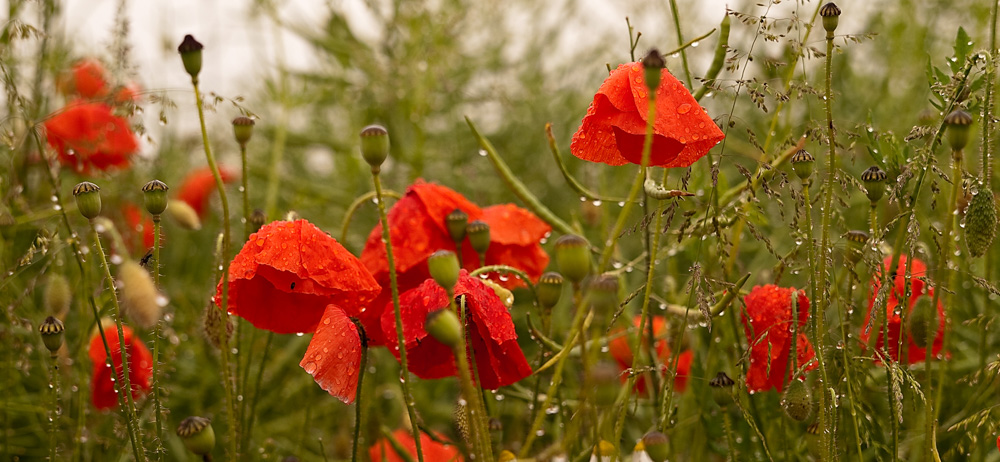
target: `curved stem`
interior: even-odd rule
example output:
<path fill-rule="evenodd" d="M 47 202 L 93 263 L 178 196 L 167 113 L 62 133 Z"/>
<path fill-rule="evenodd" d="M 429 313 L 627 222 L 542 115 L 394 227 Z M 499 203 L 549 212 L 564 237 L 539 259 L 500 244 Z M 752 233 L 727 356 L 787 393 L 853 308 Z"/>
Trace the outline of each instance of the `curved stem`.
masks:
<path fill-rule="evenodd" d="M 617 202 L 624 199 L 611 197 L 603 197 L 596 193 L 589 190 L 573 177 L 564 163 L 559 149 L 553 134 L 551 123 L 546 123 L 545 128 L 548 145 L 559 170 L 569 186 L 576 192 L 586 199 L 594 201 L 600 201 Z"/>
<path fill-rule="evenodd" d="M 376 198 L 376 192 L 371 191 L 355 199 L 349 206 L 342 221 L 340 242 L 342 243 L 346 241 L 349 227 L 354 215 L 359 207 L 366 202 Z M 395 199 L 400 199 L 401 195 L 397 192 L 388 189 L 383 191 L 383 197 L 391 197 Z"/>

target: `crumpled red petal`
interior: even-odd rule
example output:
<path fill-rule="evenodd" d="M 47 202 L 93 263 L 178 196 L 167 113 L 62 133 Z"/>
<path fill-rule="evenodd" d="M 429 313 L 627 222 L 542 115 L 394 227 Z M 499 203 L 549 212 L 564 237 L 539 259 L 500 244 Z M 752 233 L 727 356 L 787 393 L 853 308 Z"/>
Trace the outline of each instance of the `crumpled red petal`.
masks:
<path fill-rule="evenodd" d="M 796 289 L 779 287 L 774 285 L 755 286 L 744 300 L 747 308 L 743 314 L 744 331 L 751 349 L 746 381 L 749 391 L 765 391 L 774 388 L 781 392 L 789 374 L 788 367 L 792 338 L 792 307 L 791 298 Z M 798 318 L 797 359 L 795 366 L 799 368 L 811 361 L 815 354 L 806 336 L 803 334 L 809 313 L 809 301 L 803 291 L 797 291 L 797 312 Z M 817 365 L 813 362 L 803 370 L 813 370 Z"/>
<path fill-rule="evenodd" d="M 93 363 L 93 372 L 91 380 L 91 396 L 93 405 L 96 409 L 103 410 L 111 409 L 117 406 L 117 396 L 112 378 L 111 368 L 106 365 L 107 356 L 102 339 L 98 333 L 92 336 L 88 350 L 88 354 Z M 151 354 L 144 344 L 134 334 L 131 328 L 123 325 L 123 336 L 129 360 L 129 378 L 133 398 L 138 398 L 146 394 L 151 388 L 152 366 L 152 358 Z M 118 380 L 124 380 L 121 350 L 118 333 L 114 326 L 103 329 L 112 353 L 111 358 Z"/>
<path fill-rule="evenodd" d="M 423 432 L 420 435 L 421 448 L 425 461 L 446 462 L 462 462 L 463 458 L 457 446 L 439 443 Z M 369 448 L 369 460 L 377 462 L 405 462 L 404 458 L 400 457 L 389 441 L 385 438 L 381 438 Z M 393 432 L 393 437 L 405 450 L 412 459 L 416 461 L 416 446 L 410 430 L 398 429 Z M 437 435 L 439 440 L 444 440 L 443 435 Z"/>
<path fill-rule="evenodd" d="M 334 239 L 304 219 L 292 222 L 278 221 L 266 225 L 252 235 L 230 265 L 228 310 L 232 314 L 239 315 L 257 327 L 279 333 L 314 332 L 328 304 L 335 303 L 349 316 L 358 316 L 362 308 L 372 300 L 381 288 L 363 265 Z M 215 303 L 221 306 L 221 280 L 217 287 Z"/>
<path fill-rule="evenodd" d="M 889 355 L 893 360 L 900 361 L 900 336 L 903 330 L 901 314 L 897 310 L 905 293 L 907 256 L 900 256 L 896 271 L 889 273 L 894 278 L 893 287 L 886 301 L 886 308 L 888 319 Z M 910 284 L 911 295 L 908 305 L 908 315 L 922 296 L 933 298 L 935 288 L 927 286 L 923 279 L 926 275 L 926 265 L 920 260 L 914 259 L 912 263 Z M 932 343 L 932 355 L 936 357 L 941 353 L 945 324 L 945 316 L 943 306 L 939 300 L 937 307 L 938 328 Z M 907 333 L 907 355 L 906 360 L 909 365 L 926 361 L 926 348 L 921 348 L 914 343 L 912 337 Z M 881 272 L 873 275 L 868 309 L 862 326 L 869 326 L 876 298 L 881 286 Z M 859 336 L 862 343 L 867 343 L 872 333 L 880 326 L 872 326 L 871 330 L 866 331 L 863 327 Z M 882 350 L 885 339 L 885 330 L 878 330 L 876 341 L 876 348 Z M 892 257 L 887 257 L 883 263 L 883 268 L 888 269 L 892 263 Z M 881 364 L 877 359 L 876 363 Z"/>
<path fill-rule="evenodd" d="M 72 168 L 79 173 L 87 174 L 95 170 L 102 171 L 129 166 L 131 156 L 138 151 L 138 141 L 124 118 L 113 115 L 111 106 L 101 103 L 74 102 L 44 122 L 48 144 L 58 152 L 58 157 L 62 165 Z"/>
<path fill-rule="evenodd" d="M 490 226 L 491 243 L 486 253 L 486 265 L 505 265 L 514 267 L 524 271 L 531 280 L 537 280 L 544 271 L 550 259 L 540 245 L 540 241 L 550 235 L 552 227 L 529 211 L 511 204 L 502 204 L 484 208 L 481 219 Z M 470 271 L 479 267 L 478 257 L 466 240 L 463 253 L 464 259 L 463 266 Z M 509 289 L 527 285 L 517 277 L 502 278 L 491 273 L 490 279 Z"/>
<path fill-rule="evenodd" d="M 178 189 L 177 198 L 185 202 L 193 208 L 197 213 L 199 217 L 204 218 L 208 211 L 210 199 L 213 192 L 217 191 L 214 175 L 210 167 L 206 166 L 190 172 L 185 178 Z M 224 167 L 219 168 L 221 180 L 225 183 L 231 183 L 237 179 L 237 175 L 234 171 Z"/>
<path fill-rule="evenodd" d="M 320 387 L 346 404 L 351 404 L 355 400 L 359 375 L 361 366 L 362 344 L 357 327 L 338 306 L 332 304 L 327 306 L 321 322 L 319 324 L 299 365 L 312 376 Z"/>

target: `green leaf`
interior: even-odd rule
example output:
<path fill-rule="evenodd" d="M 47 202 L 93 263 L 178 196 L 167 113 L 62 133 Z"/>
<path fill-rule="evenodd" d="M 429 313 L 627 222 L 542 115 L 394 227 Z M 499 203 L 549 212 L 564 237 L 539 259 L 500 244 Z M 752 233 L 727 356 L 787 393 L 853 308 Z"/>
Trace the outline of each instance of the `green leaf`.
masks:
<path fill-rule="evenodd" d="M 954 47 L 954 59 L 950 60 L 949 64 L 953 72 L 957 73 L 962 69 L 969 54 L 973 48 L 973 42 L 971 38 L 963 28 L 959 26 Z"/>

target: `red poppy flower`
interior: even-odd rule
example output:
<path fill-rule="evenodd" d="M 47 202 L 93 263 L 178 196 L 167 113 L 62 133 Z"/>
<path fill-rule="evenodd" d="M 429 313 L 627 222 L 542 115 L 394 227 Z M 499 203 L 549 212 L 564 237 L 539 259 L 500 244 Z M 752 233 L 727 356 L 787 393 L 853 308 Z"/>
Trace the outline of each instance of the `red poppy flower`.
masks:
<path fill-rule="evenodd" d="M 93 58 L 84 58 L 76 62 L 69 71 L 64 72 L 57 80 L 57 89 L 66 96 L 77 96 L 87 99 L 99 99 L 108 95 L 108 84 L 107 73 L 103 65 L 97 60 Z"/>
<path fill-rule="evenodd" d="M 305 371 L 311 375 L 320 387 L 346 404 L 352 404 L 356 398 L 358 380 L 361 366 L 362 348 L 363 341 L 356 325 L 340 307 L 332 304 L 327 306 L 322 321 L 317 327 L 300 365 Z"/>
<path fill-rule="evenodd" d="M 143 251 L 154 246 L 154 225 L 150 216 L 142 209 L 132 203 L 128 202 L 122 205 L 122 213 L 127 226 L 124 233 L 125 237 L 133 251 L 138 249 Z"/>
<path fill-rule="evenodd" d="M 664 373 L 668 370 L 668 365 L 673 359 L 666 337 L 667 331 L 667 322 L 663 316 L 652 316 L 653 333 L 656 340 L 655 349 Z M 620 370 L 624 371 L 632 367 L 633 356 L 628 337 L 623 334 L 612 339 L 609 344 L 610 353 L 619 365 Z M 674 385 L 676 391 L 681 392 L 685 391 L 694 352 L 685 349 L 678 357 L 678 365 Z M 635 386 L 637 391 L 641 394 L 646 394 L 646 381 L 644 376 L 640 374 Z M 633 325 L 638 329 L 641 317 L 636 315 L 633 319 Z M 648 344 L 644 334 L 642 340 L 644 349 Z M 623 333 L 624 329 L 617 329 L 615 333 Z M 627 380 L 627 376 L 621 376 L 623 382 Z"/>
<path fill-rule="evenodd" d="M 648 95 L 642 63 L 620 64 L 604 82 L 599 89 L 571 143 L 571 153 L 581 159 L 615 166 L 629 163 L 640 164 L 648 117 Z M 725 137 L 723 133 L 680 82 L 665 69 L 661 73 L 661 81 L 656 94 L 656 109 L 653 141 L 649 166 L 688 167 L 703 156 Z"/>
<path fill-rule="evenodd" d="M 60 163 L 84 174 L 96 169 L 101 171 L 128 167 L 131 157 L 138 149 L 138 141 L 130 129 L 126 119 L 114 115 L 110 106 L 102 103 L 90 103 L 74 102 L 44 122 L 49 145 L 58 152 Z"/>
<path fill-rule="evenodd" d="M 517 342 L 517 336 L 510 314 L 492 289 L 476 278 L 469 276 L 467 271 L 462 270 L 454 291 L 456 297 L 465 296 L 467 313 L 468 345 L 475 359 L 481 386 L 487 389 L 494 389 L 514 383 L 531 374 L 531 369 Z M 428 279 L 423 284 L 401 295 L 400 302 L 409 370 L 421 378 L 432 379 L 457 375 L 457 369 L 451 349 L 435 339 L 425 330 L 424 325 L 428 313 L 449 307 L 450 302 L 447 292 L 432 279 Z M 386 307 L 381 318 L 383 332 L 395 332 L 395 317 L 391 307 Z M 386 338 L 386 346 L 398 357 L 397 338 L 391 335 Z"/>
<path fill-rule="evenodd" d="M 792 343 L 792 297 L 797 293 L 798 336 L 796 345 L 797 355 L 796 368 L 800 368 L 812 360 L 815 354 L 811 345 L 804 332 L 809 312 L 809 301 L 804 291 L 797 291 L 793 288 L 784 288 L 773 285 L 756 286 L 745 298 L 746 310 L 743 316 L 745 334 L 750 344 L 750 363 L 746 380 L 748 390 L 753 392 L 774 389 L 781 391 L 791 372 L 788 365 Z M 811 370 L 817 367 L 814 362 L 804 370 Z"/>
<path fill-rule="evenodd" d="M 438 443 L 423 431 L 420 435 L 421 449 L 425 460 L 439 462 L 460 462 L 464 461 L 458 448 L 454 445 Z M 386 438 L 381 438 L 369 448 L 369 460 L 376 462 L 404 462 L 404 458 L 398 455 L 396 450 Z M 392 436 L 406 451 L 413 460 L 417 458 L 415 442 L 410 431 L 403 429 L 398 429 L 393 432 Z"/>
<path fill-rule="evenodd" d="M 252 235 L 232 261 L 229 272 L 228 311 L 245 319 L 257 327 L 279 333 L 315 332 L 329 305 L 334 303 L 349 316 L 358 316 L 361 310 L 381 289 L 363 265 L 334 239 L 304 219 L 292 222 L 278 221 L 266 225 Z M 221 280 L 217 287 L 215 302 L 221 307 Z"/>
<path fill-rule="evenodd" d="M 102 339 L 99 334 L 94 334 L 91 339 L 88 352 L 94 366 L 91 384 L 92 398 L 93 405 L 100 410 L 113 409 L 117 404 L 117 397 L 110 367 L 106 364 L 107 356 Z M 149 351 L 128 326 L 123 326 L 123 334 L 129 361 L 129 377 L 133 399 L 137 398 L 149 392 L 151 388 L 152 366 L 152 357 Z M 110 326 L 104 330 L 110 350 L 117 380 L 124 380 L 121 350 L 118 333 L 116 328 Z"/>
<path fill-rule="evenodd" d="M 903 329 L 902 324 L 900 303 L 904 297 L 905 292 L 906 256 L 900 256 L 897 271 L 889 273 L 894 276 L 893 287 L 886 301 L 886 307 L 889 317 L 888 322 L 889 346 L 888 350 L 890 357 L 894 360 L 899 361 L 900 334 Z M 910 284 L 911 292 L 908 307 L 911 313 L 920 296 L 934 297 L 934 287 L 928 287 L 922 279 L 926 274 L 926 264 L 915 258 L 912 263 Z M 937 356 L 942 348 L 945 320 L 943 308 L 939 300 L 937 308 L 938 327 L 932 345 L 932 355 Z M 907 332 L 907 363 L 912 364 L 921 362 L 926 359 L 926 348 L 920 348 L 913 341 L 912 337 Z M 876 274 L 872 280 L 872 290 L 868 309 L 863 326 L 869 326 L 876 296 L 881 286 L 881 274 Z M 884 330 L 877 334 L 876 347 L 881 350 L 885 339 Z M 861 341 L 867 343 L 872 331 L 867 331 L 863 328 L 860 337 Z M 887 269 L 891 266 L 891 256 L 883 261 L 883 267 Z"/>
<path fill-rule="evenodd" d="M 397 273 L 397 280 L 400 293 L 416 287 L 431 277 L 427 268 L 427 258 L 437 250 L 455 250 L 455 245 L 446 227 L 445 219 L 456 208 L 466 213 L 470 220 L 484 220 L 490 227 L 491 244 L 486 254 L 486 265 L 503 264 L 521 269 L 533 280 L 537 280 L 548 263 L 548 256 L 538 243 L 552 230 L 549 226 L 530 212 L 510 204 L 493 206 L 481 209 L 458 193 L 446 187 L 417 180 L 400 200 L 389 210 L 388 217 Z M 360 258 L 383 288 L 381 293 L 360 317 L 373 344 L 386 344 L 380 322 L 383 310 L 391 300 L 388 269 L 381 225 L 377 224 L 370 234 Z M 463 267 L 472 270 L 479 266 L 478 256 L 467 241 L 463 242 L 462 255 Z M 514 278 L 502 278 L 493 274 L 493 279 L 509 289 L 524 283 Z"/>
<path fill-rule="evenodd" d="M 186 176 L 178 190 L 177 198 L 187 203 L 195 210 L 200 218 L 204 218 L 208 211 L 208 207 L 211 194 L 217 190 L 214 175 L 210 167 L 206 166 L 193 171 Z M 235 172 L 224 167 L 220 167 L 219 172 L 222 179 L 223 183 L 230 183 L 236 180 L 237 176 Z"/>

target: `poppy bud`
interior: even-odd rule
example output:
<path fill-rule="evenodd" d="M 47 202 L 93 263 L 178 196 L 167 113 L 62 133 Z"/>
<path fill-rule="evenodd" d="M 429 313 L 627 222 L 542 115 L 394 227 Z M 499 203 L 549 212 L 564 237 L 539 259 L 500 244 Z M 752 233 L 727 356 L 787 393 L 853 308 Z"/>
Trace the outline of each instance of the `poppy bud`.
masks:
<path fill-rule="evenodd" d="M 556 240 L 555 245 L 555 258 L 561 274 L 574 283 L 578 283 L 589 274 L 591 265 L 591 257 L 587 241 L 582 237 L 577 235 L 567 234 Z"/>
<path fill-rule="evenodd" d="M 234 131 L 234 136 L 236 140 L 241 146 L 245 146 L 252 136 L 255 123 L 255 121 L 249 117 L 241 116 L 233 119 L 232 123 Z"/>
<path fill-rule="evenodd" d="M 122 309 L 129 318 L 137 325 L 143 328 L 148 329 L 152 327 L 159 321 L 162 310 L 160 302 L 161 297 L 149 273 L 140 265 L 133 261 L 129 260 L 122 263 L 119 272 L 119 285 L 121 292 Z"/>
<path fill-rule="evenodd" d="M 497 462 L 517 462 L 516 455 L 512 452 L 508 450 L 503 450 L 498 454 Z M 1000 442 L 1000 438 L 998 438 L 998 442 Z"/>
<path fill-rule="evenodd" d="M 250 223 L 251 233 L 256 233 L 265 224 L 266 220 L 266 216 L 263 210 L 258 208 L 254 210 L 251 214 L 250 219 Z"/>
<path fill-rule="evenodd" d="M 653 47 L 642 60 L 642 64 L 644 68 L 644 75 L 647 88 L 650 92 L 651 97 L 655 99 L 655 93 L 658 88 L 661 77 L 661 71 L 665 66 L 665 60 L 658 50 Z"/>
<path fill-rule="evenodd" d="M 978 191 L 974 190 L 965 215 L 965 232 L 966 242 L 971 255 L 976 258 L 984 255 L 990 246 L 996 234 L 997 222 L 997 212 L 993 193 L 987 185 L 978 185 Z"/>
<path fill-rule="evenodd" d="M 605 440 L 600 440 L 596 446 L 593 451 L 593 456 L 596 456 L 601 462 L 613 460 L 615 453 L 615 449 L 613 444 Z"/>
<path fill-rule="evenodd" d="M 186 202 L 182 200 L 170 200 L 167 210 L 169 216 L 178 224 L 183 228 L 192 231 L 196 231 L 201 229 L 201 222 L 197 212 Z"/>
<path fill-rule="evenodd" d="M 382 164 L 386 159 L 389 153 L 390 143 L 389 136 L 386 128 L 380 125 L 369 125 L 363 129 L 360 133 L 362 155 L 365 161 L 371 166 L 373 173 L 378 173 Z"/>
<path fill-rule="evenodd" d="M 455 348 L 462 344 L 464 332 L 461 323 L 456 314 L 451 309 L 440 309 L 428 313 L 425 322 L 425 330 L 440 342 L 448 347 Z"/>
<path fill-rule="evenodd" d="M 710 380 L 709 385 L 711 388 L 715 402 L 721 407 L 725 407 L 732 403 L 733 399 L 733 390 L 736 382 L 724 372 L 719 372 L 716 377 Z"/>
<path fill-rule="evenodd" d="M 937 311 L 933 306 L 932 298 L 928 296 L 921 296 L 917 300 L 910 314 L 908 322 L 909 332 L 914 344 L 921 348 L 927 348 L 931 343 L 936 333 L 937 319 Z"/>
<path fill-rule="evenodd" d="M 665 434 L 657 431 L 650 431 L 643 436 L 641 441 L 648 456 L 655 462 L 664 462 L 667 460 L 668 452 L 668 440 Z"/>
<path fill-rule="evenodd" d="M 618 365 L 610 361 L 600 361 L 592 369 L 590 375 L 591 382 L 590 386 L 594 393 L 595 400 L 598 405 L 605 406 L 613 405 L 617 397 L 620 385 L 619 380 L 619 370 Z"/>
<path fill-rule="evenodd" d="M 481 256 L 484 256 L 490 245 L 490 228 L 488 224 L 481 220 L 477 220 L 468 224 L 466 231 L 472 248 Z"/>
<path fill-rule="evenodd" d="M 457 208 L 447 215 L 446 220 L 446 226 L 450 235 L 455 242 L 459 244 L 463 241 L 466 235 L 468 223 L 468 214 Z"/>
<path fill-rule="evenodd" d="M 801 180 L 805 180 L 810 177 L 813 172 L 813 168 L 815 159 L 809 152 L 803 149 L 800 149 L 791 157 L 790 161 L 793 169 L 796 174 Z"/>
<path fill-rule="evenodd" d="M 617 277 L 610 274 L 603 274 L 592 279 L 590 283 L 592 302 L 596 314 L 600 315 L 612 312 L 618 308 L 619 300 L 618 296 L 619 282 Z"/>
<path fill-rule="evenodd" d="M 102 206 L 100 192 L 100 187 L 93 183 L 89 182 L 81 182 L 75 186 L 72 192 L 76 199 L 78 210 L 85 218 L 90 219 L 96 218 L 100 214 Z"/>
<path fill-rule="evenodd" d="M 952 112 L 944 118 L 944 122 L 947 128 L 949 143 L 953 151 L 961 151 L 968 143 L 970 129 L 973 121 L 971 114 L 963 110 L 959 109 Z"/>
<path fill-rule="evenodd" d="M 192 35 L 186 35 L 178 48 L 178 52 L 180 53 L 185 70 L 192 78 L 196 82 L 202 66 L 202 55 L 203 45 L 194 39 Z"/>
<path fill-rule="evenodd" d="M 810 416 L 812 408 L 812 393 L 802 381 L 798 380 L 791 380 L 784 392 L 781 399 L 781 405 L 786 415 L 791 418 L 797 421 L 804 421 Z"/>
<path fill-rule="evenodd" d="M 561 274 L 554 272 L 546 272 L 540 277 L 536 286 L 536 291 L 538 302 L 543 308 L 550 309 L 557 304 L 562 294 L 564 279 Z"/>
<path fill-rule="evenodd" d="M 872 166 L 862 173 L 861 179 L 865 187 L 867 196 L 872 203 L 879 201 L 883 197 L 885 190 L 885 182 L 887 178 L 886 173 L 876 166 Z"/>
<path fill-rule="evenodd" d="M 439 250 L 431 255 L 428 259 L 428 267 L 431 277 L 442 287 L 448 292 L 451 293 L 459 277 L 460 266 L 456 255 L 454 252 L 446 250 Z"/>
<path fill-rule="evenodd" d="M 827 36 L 832 38 L 833 33 L 839 25 L 839 16 L 841 15 L 841 11 L 837 5 L 832 2 L 830 2 L 823 5 L 820 9 L 819 13 L 822 18 L 823 26 L 827 32 Z"/>
<path fill-rule="evenodd" d="M 43 297 L 43 301 L 48 313 L 58 318 L 64 318 L 69 311 L 72 299 L 72 293 L 71 288 L 66 278 L 60 274 L 56 273 L 49 276 Z"/>
<path fill-rule="evenodd" d="M 162 214 L 167 207 L 168 200 L 167 195 L 168 186 L 160 180 L 154 179 L 145 184 L 142 188 L 144 199 L 144 204 L 147 212 L 154 216 Z"/>
<path fill-rule="evenodd" d="M 54 356 L 63 344 L 64 330 L 65 332 L 64 324 L 58 319 L 52 316 L 48 316 L 38 329 L 40 333 L 44 344 L 50 352 Z"/>
<path fill-rule="evenodd" d="M 845 259 L 853 265 L 856 265 L 863 255 L 864 245 L 869 239 L 869 234 L 866 232 L 858 230 L 854 230 L 846 233 L 845 236 L 847 240 L 847 247 L 845 255 Z"/>
<path fill-rule="evenodd" d="M 182 440 L 186 448 L 193 453 L 197 455 L 203 455 L 210 454 L 215 445 L 215 435 L 209 419 L 197 416 L 192 416 L 183 420 L 177 428 L 177 434 Z"/>
<path fill-rule="evenodd" d="M 485 285 L 491 288 L 503 305 L 508 309 L 510 309 L 514 301 L 514 296 L 511 291 L 496 283 L 488 279 L 482 281 Z"/>

